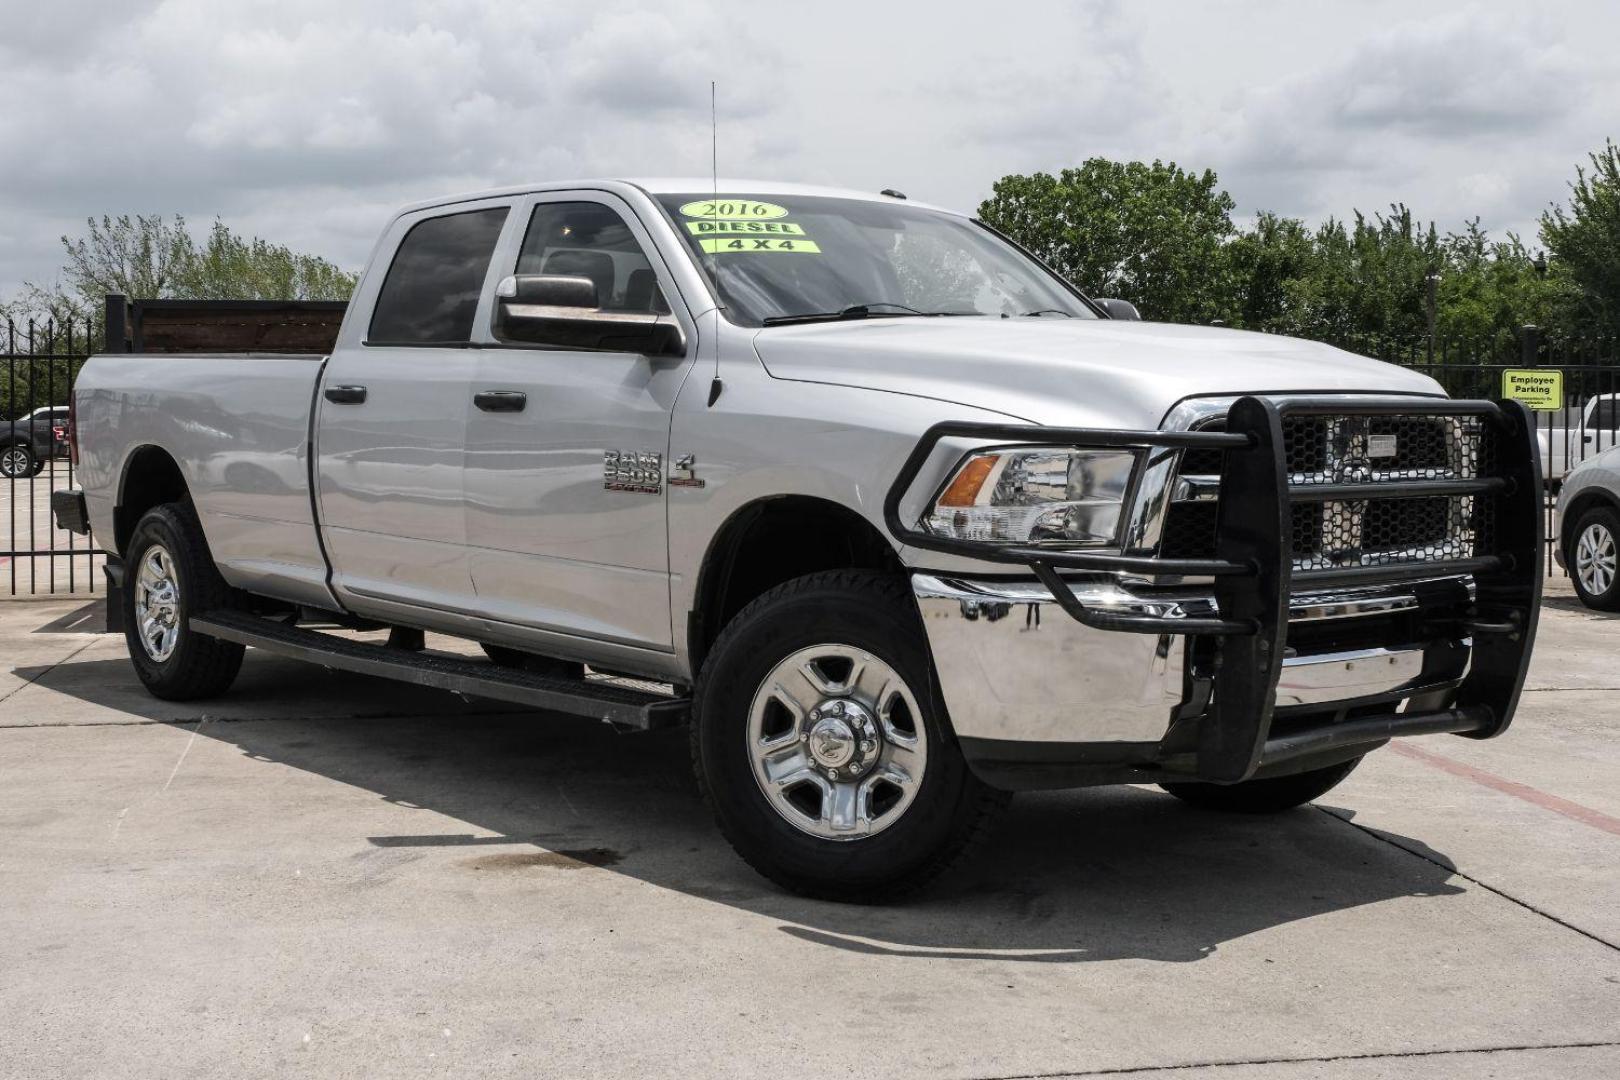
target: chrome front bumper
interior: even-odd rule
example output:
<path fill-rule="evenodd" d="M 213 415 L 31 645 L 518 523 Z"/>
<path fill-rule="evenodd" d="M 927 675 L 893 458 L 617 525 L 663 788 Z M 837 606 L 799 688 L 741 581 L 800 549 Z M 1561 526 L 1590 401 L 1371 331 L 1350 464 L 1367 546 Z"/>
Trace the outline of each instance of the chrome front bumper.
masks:
<path fill-rule="evenodd" d="M 1542 492 L 1529 413 L 1517 403 L 1433 399 L 1247 396 L 1230 404 L 1223 431 L 1128 431 L 946 421 L 925 432 L 884 498 L 884 524 L 909 551 L 968 557 L 1009 567 L 1006 579 L 961 579 L 917 570 L 916 591 L 948 709 L 970 766 L 996 786 L 1025 787 L 1167 779 L 1230 783 L 1317 768 L 1366 753 L 1394 736 L 1447 732 L 1475 738 L 1497 737 L 1510 725 L 1526 673 L 1540 601 Z M 901 508 L 944 439 L 978 440 L 980 444 L 1121 447 L 1172 464 L 1176 453 L 1219 455 L 1219 495 L 1208 541 L 1182 554 L 1022 543 L 987 543 L 933 534 Z M 1469 418 L 1476 431 L 1467 468 L 1408 465 L 1372 479 L 1355 470 L 1316 471 L 1317 438 L 1440 417 Z M 1468 544 L 1406 550 L 1407 534 L 1389 523 L 1363 546 L 1366 515 L 1376 512 L 1415 529 L 1436 500 L 1469 520 Z M 1301 523 L 1321 518 L 1322 542 L 1300 544 Z M 1415 610 L 1376 611 L 1392 597 Z"/>
<path fill-rule="evenodd" d="M 970 581 L 918 573 L 911 578 L 948 710 L 959 737 L 1005 741 L 1159 743 L 1180 711 L 1198 704 L 1200 675 L 1188 668 L 1187 635 L 1128 634 L 1093 628 L 1068 617 L 1053 594 L 1038 582 Z M 1456 684 L 1466 673 L 1471 643 L 1470 638 L 1284 655 L 1273 707 L 1317 706 L 1393 695 L 1412 696 Z M 1413 591 L 1387 588 L 1298 594 L 1290 598 L 1289 628 L 1332 620 L 1352 620 L 1415 610 L 1420 603 Z M 1216 606 L 1210 593 L 1137 595 L 1116 583 L 1070 584 L 1086 607 L 1107 612 L 1193 619 L 1213 616 Z"/>

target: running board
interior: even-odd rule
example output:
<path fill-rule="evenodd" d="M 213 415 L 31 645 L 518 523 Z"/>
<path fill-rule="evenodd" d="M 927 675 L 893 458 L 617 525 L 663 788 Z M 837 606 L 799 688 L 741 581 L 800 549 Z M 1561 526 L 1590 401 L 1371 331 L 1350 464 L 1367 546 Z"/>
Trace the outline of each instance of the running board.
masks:
<path fill-rule="evenodd" d="M 596 678 L 569 679 L 498 667 L 489 662 L 433 653 L 415 653 L 318 632 L 236 611 L 214 610 L 192 616 L 188 625 L 197 633 L 327 667 L 599 720 L 623 728 L 650 730 L 675 726 L 687 721 L 690 699 L 628 687 L 616 680 Z"/>

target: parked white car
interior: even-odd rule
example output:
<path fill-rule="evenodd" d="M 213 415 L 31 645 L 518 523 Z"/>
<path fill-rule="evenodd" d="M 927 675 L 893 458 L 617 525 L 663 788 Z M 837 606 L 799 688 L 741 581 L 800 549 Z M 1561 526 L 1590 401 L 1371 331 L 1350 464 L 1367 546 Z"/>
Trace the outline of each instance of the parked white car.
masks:
<path fill-rule="evenodd" d="M 1612 448 L 1578 464 L 1566 477 L 1557 502 L 1558 534 L 1557 559 L 1570 573 L 1579 597 L 1588 607 L 1600 610 L 1620 610 L 1620 500 L 1620 447 Z"/>

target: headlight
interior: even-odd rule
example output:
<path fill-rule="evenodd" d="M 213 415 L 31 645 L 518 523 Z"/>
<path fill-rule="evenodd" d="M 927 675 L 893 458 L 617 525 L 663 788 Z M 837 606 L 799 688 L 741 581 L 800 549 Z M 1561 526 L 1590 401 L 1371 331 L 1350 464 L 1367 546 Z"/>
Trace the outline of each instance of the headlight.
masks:
<path fill-rule="evenodd" d="M 923 521 L 924 529 L 938 536 L 983 542 L 1108 544 L 1115 540 L 1137 456 L 1132 451 L 1043 448 L 984 451 L 969 455 L 940 492 Z"/>

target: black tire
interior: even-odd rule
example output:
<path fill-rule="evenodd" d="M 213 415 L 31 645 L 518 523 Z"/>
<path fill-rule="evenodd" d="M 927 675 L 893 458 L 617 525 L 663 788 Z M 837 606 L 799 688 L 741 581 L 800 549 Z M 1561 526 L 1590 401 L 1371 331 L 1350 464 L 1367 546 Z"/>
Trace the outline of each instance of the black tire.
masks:
<path fill-rule="evenodd" d="M 479 643 L 487 658 L 501 667 L 526 671 L 557 678 L 579 679 L 584 677 L 584 664 L 536 655 L 509 647 L 488 643 Z"/>
<path fill-rule="evenodd" d="M 1315 800 L 1336 786 L 1352 772 L 1362 759 L 1358 756 L 1348 761 L 1318 769 L 1284 776 L 1250 780 L 1230 785 L 1196 782 L 1160 783 L 1161 788 L 1181 800 L 1205 809 L 1248 814 L 1272 814 L 1292 809 Z"/>
<path fill-rule="evenodd" d="M 935 687 L 925 638 L 913 597 L 901 578 L 876 572 L 845 570 L 813 574 L 785 583 L 758 597 L 730 621 L 709 653 L 695 687 L 691 745 L 695 776 L 724 836 L 747 863 L 773 882 L 805 896 L 847 902 L 882 902 L 915 891 L 941 874 L 984 837 L 995 813 L 1009 797 L 981 782 L 966 767 Z M 858 839 L 827 839 L 799 829 L 769 802 L 755 776 L 749 750 L 748 721 L 753 698 L 773 668 L 800 650 L 831 643 L 847 646 L 881 660 L 902 677 L 920 712 L 911 723 L 926 730 L 926 763 L 911 802 L 890 825 Z"/>
<path fill-rule="evenodd" d="M 21 479 L 36 475 L 41 464 L 31 448 L 25 443 L 13 443 L 0 447 L 0 477 L 11 479 Z"/>
<path fill-rule="evenodd" d="M 194 700 L 218 695 L 229 688 L 243 663 L 244 646 L 200 635 L 189 628 L 191 614 L 232 606 L 234 594 L 217 572 L 193 508 L 188 502 L 164 504 L 149 511 L 137 524 L 126 552 L 126 573 L 122 601 L 126 641 L 137 676 L 149 692 L 160 699 L 177 701 Z M 177 594 L 177 636 L 170 653 L 158 659 L 142 642 L 138 608 L 142 601 L 141 567 L 158 545 L 167 551 Z"/>
<path fill-rule="evenodd" d="M 1582 541 L 1589 530 L 1596 530 L 1596 535 L 1607 537 L 1607 551 L 1611 561 L 1620 551 L 1620 514 L 1608 506 L 1597 506 L 1585 511 L 1576 522 L 1570 534 L 1565 553 L 1566 564 L 1575 590 L 1582 603 L 1595 610 L 1608 611 L 1620 610 L 1620 573 L 1613 572 L 1620 567 L 1611 567 L 1606 588 L 1594 588 L 1588 584 L 1578 563 Z"/>

